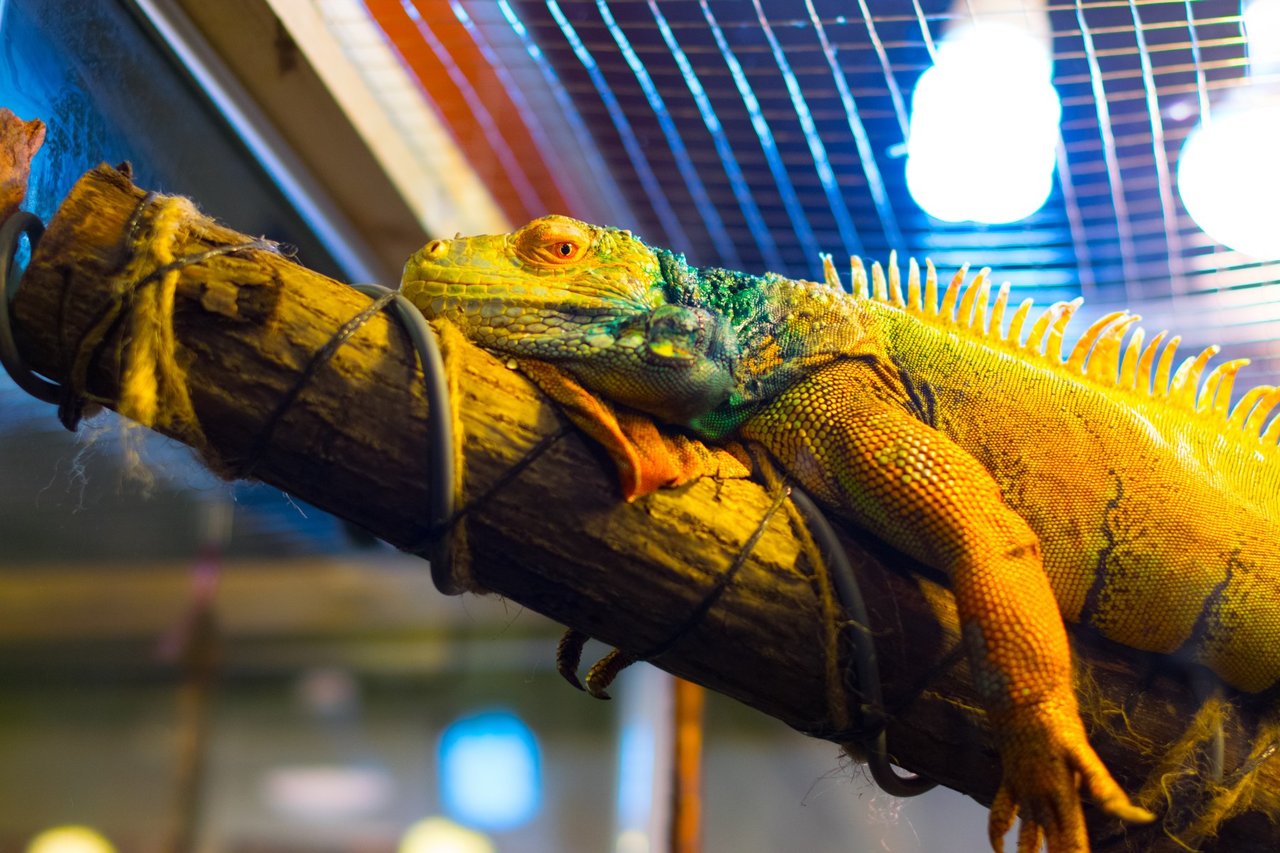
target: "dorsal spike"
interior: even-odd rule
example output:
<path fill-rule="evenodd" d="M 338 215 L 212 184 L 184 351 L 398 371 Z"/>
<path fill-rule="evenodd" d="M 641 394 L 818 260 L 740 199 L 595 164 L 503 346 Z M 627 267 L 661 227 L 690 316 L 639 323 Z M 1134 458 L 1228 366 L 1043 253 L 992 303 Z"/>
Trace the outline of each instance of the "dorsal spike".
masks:
<path fill-rule="evenodd" d="M 1125 311 L 1117 311 L 1102 316 L 1088 327 L 1074 346 L 1067 360 L 1067 368 L 1073 372 L 1086 373 L 1086 360 L 1092 365 L 1091 354 L 1104 333 L 1120 318 L 1128 316 Z"/>
<path fill-rule="evenodd" d="M 926 258 L 926 275 L 924 301 L 924 309 L 927 316 L 936 316 L 938 312 L 937 277 L 937 271 L 931 259 Z"/>
<path fill-rule="evenodd" d="M 1212 411 L 1215 399 L 1223 378 L 1222 369 L 1226 364 L 1221 364 L 1215 366 L 1205 374 L 1194 403 L 1194 408 L 1197 413 L 1208 413 Z"/>
<path fill-rule="evenodd" d="M 1061 363 L 1062 343 L 1066 327 L 1076 312 L 1083 303 L 1083 297 L 1078 297 L 1066 303 L 1050 327 L 1046 348 L 1046 357 L 1055 363 Z"/>
<path fill-rule="evenodd" d="M 1260 441 L 1265 445 L 1275 445 L 1280 437 L 1280 416 L 1277 416 L 1270 422 L 1265 431 L 1261 434 Z"/>
<path fill-rule="evenodd" d="M 1129 390 L 1136 390 L 1139 360 L 1142 352 L 1142 345 L 1145 335 L 1145 330 L 1141 327 L 1137 327 L 1134 331 L 1126 348 L 1121 365 L 1119 383 L 1120 387 Z"/>
<path fill-rule="evenodd" d="M 1185 360 L 1175 375 L 1171 385 L 1170 396 L 1173 403 L 1198 411 L 1197 399 L 1200 388 L 1200 380 L 1208 361 L 1220 351 L 1220 347 L 1214 345 L 1206 348 L 1195 357 Z"/>
<path fill-rule="evenodd" d="M 979 287 L 973 311 L 971 326 L 984 336 L 988 335 L 987 329 L 989 296 L 991 287 L 990 268 L 983 269 L 982 282 Z"/>
<path fill-rule="evenodd" d="M 1178 353 L 1178 344 L 1184 341 L 1180 334 L 1175 334 L 1165 346 L 1165 351 L 1160 353 L 1160 361 L 1156 361 L 1156 380 L 1155 393 L 1157 397 L 1169 397 L 1169 375 L 1174 365 L 1174 358 Z"/>
<path fill-rule="evenodd" d="M 948 284 L 943 297 L 939 313 L 945 321 L 951 322 L 955 320 L 955 309 L 960 293 L 960 288 L 967 276 L 970 264 L 965 263 L 956 273 Z"/>
<path fill-rule="evenodd" d="M 1171 338 L 1161 354 L 1156 369 L 1153 390 L 1153 396 L 1162 397 L 1169 397 L 1170 374 L 1177 349 L 1181 341 L 1181 337 L 1176 335 Z"/>
<path fill-rule="evenodd" d="M 1019 347 L 1023 346 L 1022 339 L 1022 330 L 1026 320 L 1034 304 L 1032 298 L 1027 298 L 1022 301 L 1012 317 L 1006 339 L 1009 343 Z"/>
<path fill-rule="evenodd" d="M 1107 383 L 1118 383 L 1119 376 L 1121 345 L 1125 334 L 1140 320 L 1140 316 L 1118 311 L 1118 317 L 1104 328 L 1089 354 L 1085 369 L 1086 375 Z"/>
<path fill-rule="evenodd" d="M 867 278 L 866 271 L 861 258 L 855 255 L 850 257 L 851 279 L 851 291 L 855 297 L 865 299 L 868 297 L 867 286 Z"/>
<path fill-rule="evenodd" d="M 922 308 L 921 297 L 920 269 L 915 257 L 910 257 L 908 264 L 908 283 L 907 281 L 908 293 L 907 299 L 909 309 L 919 312 Z"/>
<path fill-rule="evenodd" d="M 972 328 L 974 324 L 974 306 L 977 295 L 989 288 L 988 276 L 991 270 L 985 267 L 977 273 L 964 290 L 960 300 L 956 320 L 961 327 Z"/>
<path fill-rule="evenodd" d="M 1227 422 L 1228 428 L 1244 429 L 1246 420 L 1259 400 L 1271 393 L 1277 391 L 1276 386 L 1262 385 L 1253 387 L 1246 392 L 1232 409 Z"/>
<path fill-rule="evenodd" d="M 1183 392 L 1187 384 L 1186 380 L 1195 361 L 1195 356 L 1185 356 L 1172 373 L 1167 397 L 1170 404 L 1178 404 L 1187 403 L 1189 407 L 1194 410 L 1194 399 L 1187 399 Z"/>
<path fill-rule="evenodd" d="M 822 262 L 825 282 L 829 287 L 839 291 L 843 291 L 843 286 L 838 272 L 835 267 L 830 253 L 822 253 L 820 256 Z"/>
<path fill-rule="evenodd" d="M 1004 314 L 1006 309 L 1011 288 L 1010 282 L 1006 281 L 1000 285 L 991 313 L 987 327 L 986 337 L 998 339 L 1005 339 L 1002 328 Z"/>
<path fill-rule="evenodd" d="M 1067 303 L 1059 301 L 1046 308 L 1036 320 L 1029 333 L 1025 348 L 1038 353 L 1042 352 L 1044 339 L 1051 325 L 1060 315 Z"/>
<path fill-rule="evenodd" d="M 1153 380 L 1152 367 L 1161 345 L 1167 335 L 1167 331 L 1160 331 L 1151 341 L 1143 352 L 1139 360 L 1137 380 L 1137 390 L 1149 396 L 1156 396 Z"/>
<path fill-rule="evenodd" d="M 1197 404 L 1197 411 L 1208 412 L 1216 419 L 1226 420 L 1229 408 L 1230 399 L 1236 375 L 1240 369 L 1249 363 L 1250 359 L 1235 359 L 1216 366 L 1206 375 Z"/>
<path fill-rule="evenodd" d="M 872 297 L 875 301 L 888 302 L 886 281 L 883 268 L 879 262 L 874 261 L 871 268 L 872 290 Z"/>
<path fill-rule="evenodd" d="M 892 304 L 899 307 L 906 307 L 901 288 L 901 282 L 896 250 L 891 250 L 888 266 L 888 273 L 889 295 Z"/>
<path fill-rule="evenodd" d="M 1274 388 L 1260 398 L 1250 412 L 1242 428 L 1245 434 L 1261 437 L 1262 427 L 1271 411 L 1280 401 L 1280 388 Z"/>

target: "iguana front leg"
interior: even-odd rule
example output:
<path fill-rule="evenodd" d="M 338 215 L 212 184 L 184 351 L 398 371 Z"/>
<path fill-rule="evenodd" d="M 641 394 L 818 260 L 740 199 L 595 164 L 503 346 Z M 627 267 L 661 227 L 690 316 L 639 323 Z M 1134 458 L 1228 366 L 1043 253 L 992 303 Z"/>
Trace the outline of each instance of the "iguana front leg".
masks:
<path fill-rule="evenodd" d="M 1002 758 L 1003 778 L 990 815 L 990 837 L 996 851 L 1018 812 L 1024 820 L 1017 850 L 1028 853 L 1037 849 L 1043 833 L 1052 853 L 1078 853 L 1089 850 L 1078 790 L 1081 785 L 1103 810 L 1128 821 L 1150 821 L 1150 812 L 1132 805 L 1088 744 L 1072 687 L 1070 654 L 1065 629 L 1042 565 L 1038 539 L 1026 522 L 1006 505 L 994 480 L 977 460 L 909 412 L 895 373 L 877 360 L 850 360 L 826 367 L 791 387 L 750 419 L 739 432 L 766 446 L 805 487 L 894 546 L 949 574 L 976 680 Z"/>

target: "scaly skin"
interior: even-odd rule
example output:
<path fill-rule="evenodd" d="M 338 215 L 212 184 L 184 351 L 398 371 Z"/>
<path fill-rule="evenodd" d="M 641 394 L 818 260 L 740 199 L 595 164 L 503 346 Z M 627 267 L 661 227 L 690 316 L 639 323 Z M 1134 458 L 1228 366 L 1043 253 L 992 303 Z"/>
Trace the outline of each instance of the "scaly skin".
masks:
<path fill-rule="evenodd" d="M 1162 334 L 1144 350 L 1134 315 L 1112 314 L 1090 327 L 1065 363 L 1060 354 L 1063 328 L 1079 303 L 1057 303 L 1038 317 L 1023 342 L 1026 302 L 1003 328 L 1007 287 L 990 308 L 985 270 L 965 288 L 963 269 L 946 290 L 939 310 L 932 266 L 922 292 L 914 262 L 905 297 L 893 262 L 887 280 L 877 265 L 871 291 L 856 259 L 852 294 L 841 289 L 831 264 L 826 284 L 689 267 L 680 256 L 646 246 L 629 233 L 551 215 L 508 235 L 434 241 L 407 263 L 402 289 L 430 318 L 447 318 L 483 347 L 513 357 L 551 363 L 599 395 L 716 441 L 740 437 L 763 444 L 798 481 L 835 510 L 950 577 L 971 659 L 1002 758 L 1004 777 L 991 811 L 990 836 L 995 850 L 1019 812 L 1024 819 L 1018 849 L 1031 852 L 1044 836 L 1052 853 L 1087 851 L 1079 788 L 1107 812 L 1130 821 L 1150 821 L 1151 814 L 1131 804 L 1088 744 L 1073 694 L 1064 616 L 1123 644 L 1198 661 L 1241 690 L 1261 691 L 1280 679 L 1280 557 L 1280 469 L 1275 448 L 1280 419 L 1262 429 L 1280 391 L 1257 388 L 1227 407 L 1238 360 L 1202 375 L 1215 347 L 1171 372 L 1175 340 L 1161 350 Z M 592 403 L 569 398 L 591 431 Z M 632 494 L 661 484 L 640 477 Z"/>

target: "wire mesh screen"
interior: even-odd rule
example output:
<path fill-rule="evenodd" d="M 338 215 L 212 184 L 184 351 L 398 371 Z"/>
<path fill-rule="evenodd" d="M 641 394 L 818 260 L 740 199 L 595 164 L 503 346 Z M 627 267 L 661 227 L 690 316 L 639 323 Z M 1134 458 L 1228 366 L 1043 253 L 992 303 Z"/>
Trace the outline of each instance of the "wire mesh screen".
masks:
<path fill-rule="evenodd" d="M 486 171 L 513 223 L 555 210 L 632 228 L 651 241 L 685 252 L 693 262 L 811 277 L 820 274 L 819 251 L 884 258 L 889 252 L 932 257 L 943 270 L 966 262 L 988 266 L 1038 301 L 1085 295 L 1094 311 L 1122 304 L 1146 313 L 1149 325 L 1174 326 L 1195 343 L 1219 340 L 1262 362 L 1256 376 L 1280 373 L 1273 340 L 1280 336 L 1280 313 L 1274 307 L 1279 268 L 1218 246 L 1190 220 L 1176 190 L 1177 158 L 1188 133 L 1248 79 L 1248 45 L 1239 2 L 1225 0 L 1117 0 L 1048 3 L 1055 86 L 1063 103 L 1056 168 L 1050 198 L 1036 214 L 1007 226 L 942 222 L 921 211 L 907 191 L 904 159 L 913 91 L 949 27 L 982 10 L 981 0 L 559 0 L 370 0 L 367 6 L 480 169 Z M 1002 128 L 960 124 L 956 135 L 996 135 Z"/>

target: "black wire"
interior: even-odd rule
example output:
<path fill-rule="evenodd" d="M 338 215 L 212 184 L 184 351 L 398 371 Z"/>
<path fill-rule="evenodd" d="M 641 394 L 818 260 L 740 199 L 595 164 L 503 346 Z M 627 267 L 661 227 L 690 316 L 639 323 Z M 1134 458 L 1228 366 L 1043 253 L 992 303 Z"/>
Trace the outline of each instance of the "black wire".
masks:
<path fill-rule="evenodd" d="M 444 362 L 436 336 L 422 312 L 400 292 L 377 284 L 352 285 L 358 291 L 379 300 L 388 299 L 395 308 L 397 319 L 410 337 L 422 369 L 425 395 L 429 413 L 427 459 L 429 481 L 427 531 L 423 541 L 406 549 L 429 560 L 433 583 L 440 592 L 447 595 L 461 594 L 466 589 L 454 575 L 451 561 L 452 523 L 454 519 L 455 479 L 453 449 L 452 411 Z"/>
<path fill-rule="evenodd" d="M 0 362 L 19 387 L 34 397 L 46 403 L 57 404 L 61 400 L 62 386 L 34 373 L 19 353 L 14 336 L 9 301 L 11 296 L 9 280 L 12 274 L 21 235 L 26 233 L 32 253 L 44 232 L 44 226 L 39 218 L 26 211 L 17 211 L 0 226 Z"/>
<path fill-rule="evenodd" d="M 876 730 L 871 738 L 859 738 L 859 745 L 864 751 L 870 773 L 880 788 L 892 795 L 902 797 L 916 796 L 935 787 L 937 783 L 920 775 L 900 776 L 895 772 L 888 757 L 883 696 L 873 636 L 870 631 L 869 615 L 856 575 L 841 544 L 826 517 L 809 496 L 800 488 L 792 486 L 792 500 L 805 519 L 820 548 L 831 575 L 840 602 L 848 613 L 853 629 L 856 682 L 862 697 L 860 713 Z"/>
<path fill-rule="evenodd" d="M 744 564 L 765 531 L 769 522 L 788 496 L 788 490 L 784 488 L 780 490 L 751 535 L 739 551 L 731 565 L 717 578 L 711 589 L 680 625 L 661 642 L 651 649 L 635 657 L 640 660 L 651 660 L 669 651 L 681 638 L 692 630 L 706 615 Z"/>
<path fill-rule="evenodd" d="M 310 359 L 294 383 L 279 401 L 251 446 L 244 460 L 237 468 L 238 476 L 249 478 L 268 447 L 278 426 L 293 407 L 301 393 L 321 367 L 328 363 L 342 345 L 357 331 L 391 301 L 391 296 L 383 296 L 373 302 L 343 324 Z"/>

